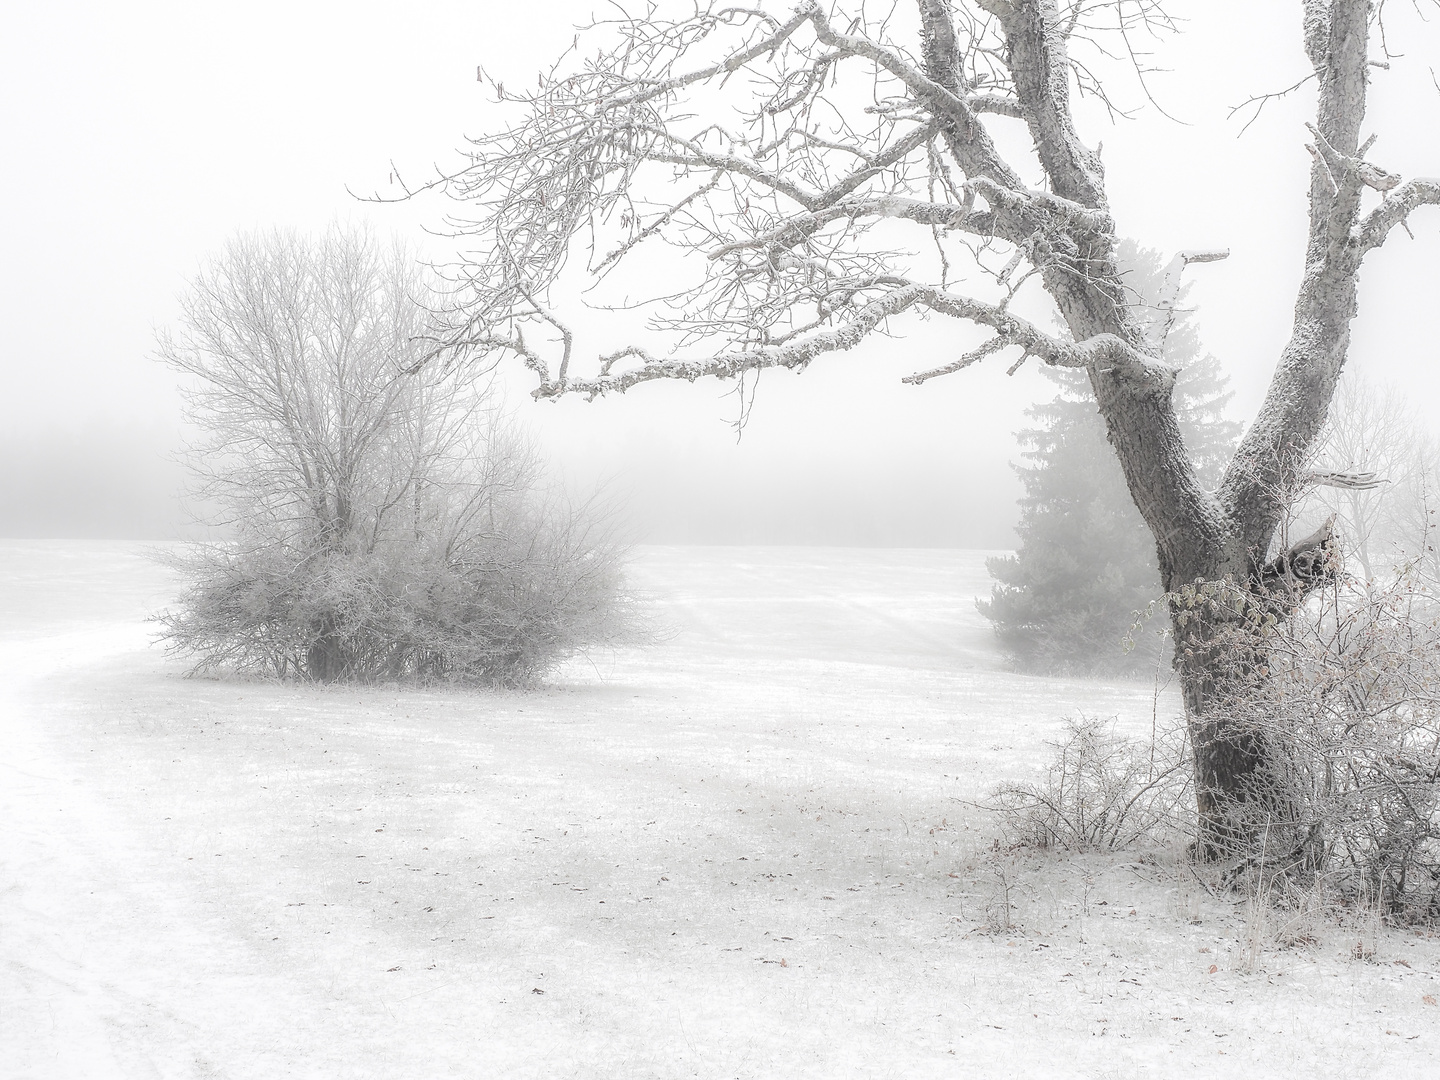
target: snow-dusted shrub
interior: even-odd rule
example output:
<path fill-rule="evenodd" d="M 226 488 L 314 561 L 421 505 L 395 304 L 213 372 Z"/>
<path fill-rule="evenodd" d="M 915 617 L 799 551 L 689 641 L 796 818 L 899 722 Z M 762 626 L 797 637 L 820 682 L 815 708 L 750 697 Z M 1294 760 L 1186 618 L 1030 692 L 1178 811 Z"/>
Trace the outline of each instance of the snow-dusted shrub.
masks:
<path fill-rule="evenodd" d="M 541 523 L 528 535 L 517 533 L 478 540 L 457 551 L 426 538 L 397 540 L 370 551 L 296 553 L 219 544 L 199 546 L 175 560 L 192 581 L 178 608 L 162 617 L 169 647 L 193 659 L 195 671 L 218 669 L 317 680 L 455 679 L 495 683 L 529 681 L 583 648 L 626 636 L 618 560 L 612 551 L 573 545 L 562 531 Z"/>
<path fill-rule="evenodd" d="M 1146 839 L 1156 839 L 1182 821 L 1190 798 L 1183 738 L 1161 738 L 1148 742 L 1117 735 L 1114 721 L 1083 716 L 1067 720 L 1065 738 L 1049 744 L 1053 750 L 1041 783 L 1005 783 L 991 792 L 988 808 L 997 814 L 1002 832 L 1010 843 L 1070 850 L 1119 850 Z"/>
<path fill-rule="evenodd" d="M 1344 901 L 1377 906 L 1393 917 L 1440 918 L 1440 607 L 1427 587 L 1409 572 L 1401 572 L 1384 585 L 1371 584 L 1342 574 L 1291 617 L 1254 631 L 1256 640 L 1236 643 L 1236 654 L 1261 660 L 1248 686 L 1237 691 L 1228 706 L 1266 746 L 1269 767 L 1254 779 L 1254 797 L 1243 802 L 1232 832 L 1237 839 L 1234 875 L 1279 892 L 1318 885 Z"/>
<path fill-rule="evenodd" d="M 166 644 L 193 661 L 195 670 L 226 669 L 313 680 L 439 678 L 508 682 L 530 679 L 587 646 L 613 641 L 628 631 L 618 548 L 595 512 L 543 497 L 537 456 L 503 419 L 483 383 L 427 359 L 424 279 L 403 250 L 384 251 L 369 236 L 334 229 L 317 240 L 277 234 L 239 238 L 191 284 L 178 335 L 161 337 L 161 357 L 186 375 L 190 420 L 209 437 L 194 456 L 198 493 L 215 508 L 230 540 L 196 546 L 175 560 L 192 582 L 179 607 L 161 618 Z"/>

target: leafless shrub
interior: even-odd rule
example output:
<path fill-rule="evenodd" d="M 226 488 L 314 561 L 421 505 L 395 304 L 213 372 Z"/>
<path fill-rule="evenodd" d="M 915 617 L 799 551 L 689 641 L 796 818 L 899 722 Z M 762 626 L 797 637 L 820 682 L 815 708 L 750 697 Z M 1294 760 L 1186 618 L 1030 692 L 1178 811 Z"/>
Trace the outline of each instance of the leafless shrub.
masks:
<path fill-rule="evenodd" d="M 1052 744 L 1053 753 L 1042 783 L 1007 783 L 992 791 L 988 807 L 997 814 L 1002 832 L 1011 843 L 1078 851 L 1112 851 L 1127 848 L 1142 840 L 1157 838 L 1181 822 L 1188 800 L 1188 767 L 1182 738 L 1164 738 L 1148 743 L 1117 735 L 1114 721 L 1084 716 L 1067 720 L 1065 738 Z"/>
<path fill-rule="evenodd" d="M 1014 929 L 1017 904 L 1017 891 L 1019 887 L 1018 864 L 1012 851 L 996 849 L 988 852 L 980 865 L 979 883 L 981 907 L 985 920 L 983 929 L 989 933 L 1004 933 Z"/>
<path fill-rule="evenodd" d="M 1233 643 L 1232 654 L 1254 669 L 1247 681 L 1238 681 L 1228 707 L 1267 748 L 1268 767 L 1253 779 L 1251 796 L 1236 805 L 1231 880 L 1284 899 L 1320 886 L 1343 905 L 1378 908 L 1391 918 L 1432 920 L 1440 915 L 1440 607 L 1427 587 L 1406 568 L 1381 585 L 1341 574 L 1288 619 L 1262 621 Z"/>
<path fill-rule="evenodd" d="M 195 671 L 228 670 L 303 679 L 356 681 L 438 679 L 514 684 L 529 681 L 585 647 L 621 639 L 628 630 L 617 560 L 612 551 L 584 546 L 552 520 L 510 523 L 502 535 L 477 538 L 460 550 L 448 550 L 426 538 L 402 540 L 365 552 L 313 552 L 298 559 L 284 550 L 215 544 L 197 546 L 174 560 L 192 581 L 178 608 L 163 615 L 165 639 L 172 649 L 193 659 Z"/>
<path fill-rule="evenodd" d="M 231 540 L 195 546 L 174 560 L 192 582 L 178 608 L 161 617 L 165 642 L 201 670 L 223 669 L 315 680 L 459 679 L 511 683 L 530 679 L 583 648 L 624 637 L 630 625 L 620 579 L 621 550 L 595 509 L 544 498 L 536 452 L 503 418 L 487 390 L 426 359 L 425 281 L 403 249 L 385 251 L 366 235 L 334 229 L 316 240 L 278 233 L 239 238 L 195 280 L 183 304 L 181 331 L 161 338 L 161 358 L 188 376 L 189 414 L 207 438 L 194 457 L 198 493 L 215 506 Z"/>

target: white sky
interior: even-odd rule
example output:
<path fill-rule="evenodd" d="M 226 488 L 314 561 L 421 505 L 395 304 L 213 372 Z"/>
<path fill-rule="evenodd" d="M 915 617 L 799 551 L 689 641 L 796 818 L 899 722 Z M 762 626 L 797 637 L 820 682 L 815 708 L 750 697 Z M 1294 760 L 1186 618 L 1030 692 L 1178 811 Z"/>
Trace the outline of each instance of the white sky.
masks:
<path fill-rule="evenodd" d="M 0 529 L 22 527 L 27 486 L 60 484 L 76 532 L 125 517 L 116 492 L 147 489 L 157 504 L 172 481 L 157 457 L 174 439 L 179 417 L 172 375 L 150 359 L 154 329 L 171 321 L 186 277 L 235 230 L 262 226 L 322 227 L 338 215 L 415 237 L 447 208 L 439 199 L 386 208 L 358 203 L 345 192 L 384 189 L 393 158 L 410 178 L 453 158 L 462 134 L 480 132 L 495 116 L 475 78 L 477 63 L 511 84 L 526 83 L 570 42 L 572 25 L 603 6 L 592 1 L 421 3 L 51 3 L 14 6 L 0 41 L 0 132 L 7 166 L 0 175 L 0 370 L 5 391 L 0 401 Z M 584 482 L 601 475 L 636 501 L 641 538 L 1006 545 L 1017 487 L 1008 467 L 1025 405 L 1052 392 L 1030 367 L 1007 380 L 1003 362 L 911 389 L 898 378 L 956 354 L 951 328 L 932 322 L 911 334 L 818 362 L 802 376 L 768 373 L 743 442 L 724 424 L 737 408 L 724 385 L 645 387 L 620 400 L 522 406 L 564 473 Z M 1233 378 L 1238 418 L 1252 414 L 1286 335 L 1302 259 L 1308 94 L 1273 104 L 1242 139 L 1227 110 L 1252 94 L 1284 87 L 1303 74 L 1298 2 L 1176 1 L 1188 33 L 1163 45 L 1154 94 L 1186 127 L 1144 110 L 1136 121 L 1087 126 L 1086 140 L 1103 142 L 1111 203 L 1123 231 L 1154 248 L 1230 247 L 1230 261 L 1193 269 L 1203 338 Z M 1351 365 L 1382 381 L 1402 382 L 1426 410 L 1438 387 L 1434 308 L 1440 296 L 1440 211 L 1415 217 L 1416 243 L 1399 234 L 1367 267 Z M 1396 3 L 1393 46 L 1411 54 L 1376 76 L 1367 130 L 1381 135 L 1370 158 L 1404 175 L 1440 174 L 1440 98 L 1429 68 L 1440 68 L 1440 14 L 1425 25 Z"/>

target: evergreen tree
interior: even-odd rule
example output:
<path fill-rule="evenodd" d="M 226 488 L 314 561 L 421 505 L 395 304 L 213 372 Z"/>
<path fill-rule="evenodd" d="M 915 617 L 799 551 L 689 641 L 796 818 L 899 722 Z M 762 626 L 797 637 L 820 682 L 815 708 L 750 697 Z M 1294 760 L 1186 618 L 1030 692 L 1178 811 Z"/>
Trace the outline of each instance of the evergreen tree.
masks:
<path fill-rule="evenodd" d="M 1134 505 L 1083 371 L 1045 368 L 1044 375 L 1061 388 L 1055 399 L 1026 411 L 1038 424 L 1016 434 L 1028 464 L 1016 466 L 1025 489 L 1017 532 L 1021 542 L 1015 555 L 986 561 L 994 581 L 991 601 L 978 603 L 1019 668 L 1042 674 L 1137 674 L 1154 668 L 1160 644 L 1157 634 L 1135 634 L 1135 647 L 1127 651 L 1123 644 L 1135 620 L 1161 593 L 1154 540 Z M 1165 357 L 1181 368 L 1173 395 L 1179 420 L 1203 483 L 1216 484 L 1239 437 L 1240 424 L 1224 419 L 1227 380 L 1214 357 L 1204 354 L 1188 313 L 1178 313 L 1166 339 Z M 1166 314 L 1151 306 L 1164 281 L 1159 255 L 1127 241 L 1119 249 L 1140 314 L 1157 327 Z"/>

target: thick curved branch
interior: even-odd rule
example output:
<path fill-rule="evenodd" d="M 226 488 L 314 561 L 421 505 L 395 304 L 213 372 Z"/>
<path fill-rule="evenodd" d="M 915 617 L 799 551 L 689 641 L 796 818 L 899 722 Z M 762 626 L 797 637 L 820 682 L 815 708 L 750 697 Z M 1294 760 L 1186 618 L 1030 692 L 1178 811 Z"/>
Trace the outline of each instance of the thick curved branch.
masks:
<path fill-rule="evenodd" d="M 1169 401 L 1174 373 L 1151 354 L 1115 257 L 1115 225 L 1106 208 L 1098 158 L 1079 142 L 1069 110 L 1068 28 L 1055 20 L 1052 0 L 985 0 L 999 20 L 948 0 L 917 0 L 923 29 L 920 58 L 889 42 L 884 19 L 846 18 L 811 0 L 784 23 L 753 11 L 709 9 L 677 24 L 622 21 L 619 46 L 603 49 L 575 76 L 549 78 L 532 98 L 526 122 L 486 142 L 452 192 L 483 208 L 468 233 L 482 239 L 461 273 L 466 296 L 446 343 L 453 351 L 517 351 L 540 379 L 537 397 L 615 392 L 655 379 L 722 378 L 765 367 L 803 368 L 821 354 L 852 348 L 896 314 L 923 309 L 992 329 L 985 356 L 1010 346 L 1052 364 L 1086 368 L 1136 501 L 1175 567 L 1183 536 L 1215 532 Z M 539 307 L 587 230 L 599 238 L 619 229 L 619 257 L 650 237 L 707 257 L 703 279 L 654 299 L 669 309 L 655 318 L 655 329 L 675 335 L 665 347 L 706 349 L 703 359 L 660 359 L 634 347 L 603 359 L 595 378 L 548 369 L 518 331 L 552 336 Z M 1068 327 L 1067 341 L 1011 314 L 1006 300 L 985 302 L 947 292 L 950 258 L 964 250 L 1003 291 L 1037 273 Z M 1035 138 L 1049 190 L 1029 190 L 979 118 L 987 114 L 1025 118 Z M 926 266 L 890 224 L 904 221 L 935 246 L 939 266 Z M 726 58 L 687 74 L 674 73 L 691 46 L 702 39 Z M 917 384 L 979 360 L 973 352 L 958 363 L 912 375 Z M 829 90 L 843 74 L 864 80 L 834 96 Z M 746 37 L 715 47 L 718 29 Z M 684 88 L 704 83 L 707 91 L 692 98 Z"/>
<path fill-rule="evenodd" d="M 557 397 L 567 393 L 594 395 L 623 392 L 642 383 L 663 379 L 692 381 L 704 377 L 732 378 L 749 371 L 771 368 L 803 369 L 822 354 L 853 349 L 889 318 L 918 307 L 994 329 L 1004 345 L 1017 345 L 1051 365 L 1078 368 L 1099 368 L 1119 374 L 1151 395 L 1168 396 L 1176 372 L 1168 364 L 1137 351 L 1115 335 L 1104 334 L 1080 343 L 1063 342 L 1000 306 L 918 283 L 903 283 L 852 310 L 847 321 L 833 328 L 815 331 L 784 344 L 736 350 L 701 359 L 659 359 L 634 346 L 602 358 L 602 375 L 588 379 L 552 378 L 524 343 L 492 336 L 485 345 L 519 352 L 542 379 L 533 395 L 536 399 Z M 642 360 L 642 365 L 614 374 L 609 370 L 619 361 L 633 357 Z M 906 378 L 907 382 L 917 383 L 946 372 L 936 371 Z"/>
<path fill-rule="evenodd" d="M 1390 231 L 1397 225 L 1405 225 L 1408 215 L 1419 207 L 1427 205 L 1440 205 L 1440 178 L 1414 178 L 1389 193 L 1382 203 L 1362 220 L 1356 231 L 1356 240 L 1363 254 L 1383 244 Z"/>
<path fill-rule="evenodd" d="M 999 17 L 1004 32 L 1010 68 L 1020 109 L 1031 132 L 1042 165 L 1055 193 L 1089 208 L 1104 207 L 1103 168 L 1098 155 L 1081 143 L 1070 110 L 1069 96 L 1071 71 L 1063 19 L 1059 15 L 1055 0 L 978 0 L 981 7 Z"/>
<path fill-rule="evenodd" d="M 1350 343 L 1351 323 L 1357 311 L 1361 247 L 1355 239 L 1365 181 L 1359 132 L 1366 113 L 1370 0 L 1304 0 L 1304 41 L 1319 86 L 1309 198 L 1310 220 L 1304 275 L 1296 302 L 1292 335 L 1280 357 L 1263 405 L 1226 472 L 1218 492 L 1233 526 L 1234 559 L 1263 559 L 1303 467 L 1307 453 L 1321 432 Z M 1387 219 L 1383 204 L 1372 235 L 1384 238 L 1380 228 Z"/>
<path fill-rule="evenodd" d="M 1015 119 L 1024 119 L 1024 112 L 1020 104 L 1016 99 L 996 94 L 972 94 L 964 97 L 965 103 L 974 113 L 1000 115 Z"/>

